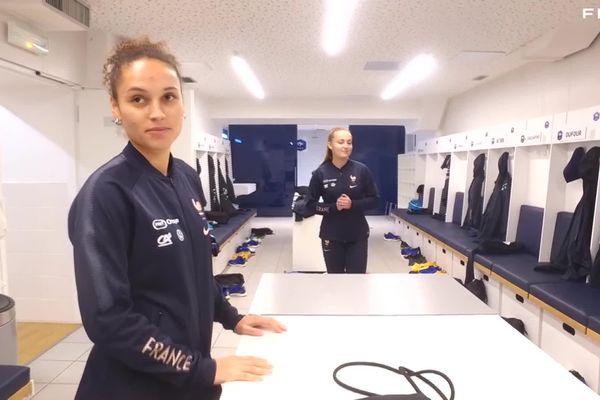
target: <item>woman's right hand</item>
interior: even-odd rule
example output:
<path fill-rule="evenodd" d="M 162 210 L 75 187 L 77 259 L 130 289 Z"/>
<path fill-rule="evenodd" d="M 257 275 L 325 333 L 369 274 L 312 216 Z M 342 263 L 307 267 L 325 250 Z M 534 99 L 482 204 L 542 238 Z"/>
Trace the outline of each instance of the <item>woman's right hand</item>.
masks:
<path fill-rule="evenodd" d="M 271 374 L 272 370 L 272 366 L 265 359 L 251 356 L 230 356 L 216 359 L 215 386 L 226 382 L 235 381 L 258 381 L 262 380 L 262 376 Z"/>

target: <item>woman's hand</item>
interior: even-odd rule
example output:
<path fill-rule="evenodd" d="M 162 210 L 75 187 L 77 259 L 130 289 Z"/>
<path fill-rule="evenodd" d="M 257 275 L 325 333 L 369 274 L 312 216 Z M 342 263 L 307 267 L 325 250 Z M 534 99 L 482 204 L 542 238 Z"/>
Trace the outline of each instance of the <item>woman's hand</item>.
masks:
<path fill-rule="evenodd" d="M 234 332 L 240 335 L 262 336 L 265 330 L 268 330 L 277 333 L 285 332 L 287 329 L 284 325 L 272 318 L 256 315 L 245 315 L 234 328 Z"/>
<path fill-rule="evenodd" d="M 337 199 L 336 204 L 337 210 L 350 209 L 352 205 L 352 201 L 349 196 L 345 195 L 347 194 L 343 194 Z"/>
<path fill-rule="evenodd" d="M 271 374 L 272 370 L 272 367 L 265 359 L 251 356 L 231 356 L 227 357 L 216 359 L 216 370 L 214 384 L 217 385 L 227 382 L 234 381 L 261 381 L 263 376 Z"/>

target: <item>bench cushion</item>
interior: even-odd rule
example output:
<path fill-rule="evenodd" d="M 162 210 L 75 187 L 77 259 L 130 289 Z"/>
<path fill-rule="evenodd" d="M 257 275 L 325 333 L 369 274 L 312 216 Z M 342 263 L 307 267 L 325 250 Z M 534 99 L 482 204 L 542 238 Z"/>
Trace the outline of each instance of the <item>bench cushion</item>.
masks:
<path fill-rule="evenodd" d="M 0 399 L 7 399 L 28 383 L 30 380 L 30 371 L 29 367 L 23 366 L 0 365 Z"/>
<path fill-rule="evenodd" d="M 455 197 L 455 201 L 453 209 L 453 212 L 452 223 L 457 224 L 460 226 L 462 222 L 463 200 L 464 202 L 464 193 L 460 192 L 456 192 Z"/>
<path fill-rule="evenodd" d="M 595 315 L 590 315 L 588 319 L 588 328 L 594 331 L 595 332 L 600 334 L 600 313 L 599 313 Z"/>
<path fill-rule="evenodd" d="M 534 284 L 530 286 L 530 293 L 547 304 L 558 310 L 583 325 L 588 325 L 588 315 L 598 315 L 600 310 L 600 288 L 594 288 L 584 283 L 563 281 L 559 283 L 548 283 Z"/>
<path fill-rule="evenodd" d="M 564 282 L 559 274 L 551 274 L 539 272 L 533 269 L 538 262 L 538 258 L 528 254 L 513 254 L 511 255 L 498 255 L 490 257 L 493 261 L 492 271 L 502 277 L 506 279 L 517 286 L 526 291 L 530 290 L 531 285 L 542 283 L 559 283 Z"/>
<path fill-rule="evenodd" d="M 533 256 L 537 259 L 539 254 L 544 208 L 523 205 L 520 210 L 518 226 L 517 227 L 516 241 L 523 244 L 526 252 Z"/>

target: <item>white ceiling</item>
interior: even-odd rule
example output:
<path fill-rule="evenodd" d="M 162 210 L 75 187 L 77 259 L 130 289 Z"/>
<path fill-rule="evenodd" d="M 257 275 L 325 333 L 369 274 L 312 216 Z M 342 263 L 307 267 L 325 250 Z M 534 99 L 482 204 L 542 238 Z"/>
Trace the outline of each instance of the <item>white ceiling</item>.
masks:
<path fill-rule="evenodd" d="M 363 0 L 359 2 L 345 50 L 336 57 L 326 56 L 320 46 L 324 1 L 318 0 L 88 0 L 92 11 L 92 28 L 127 36 L 147 34 L 153 39 L 165 40 L 183 65 L 184 75 L 190 75 L 198 81 L 198 91 L 209 97 L 232 98 L 250 97 L 232 71 L 228 60 L 234 51 L 240 52 L 255 70 L 269 98 L 323 98 L 364 96 L 377 97 L 394 75 L 395 71 L 363 71 L 367 61 L 398 61 L 401 66 L 418 53 L 431 52 L 440 62 L 440 68 L 434 77 L 405 94 L 404 98 L 421 98 L 429 96 L 449 97 L 479 84 L 471 79 L 478 75 L 490 75 L 489 80 L 524 64 L 517 50 L 552 29 L 570 23 L 582 23 L 582 7 L 600 6 L 600 1 L 571 0 Z M 460 54 L 464 51 L 500 52 L 494 55 Z"/>

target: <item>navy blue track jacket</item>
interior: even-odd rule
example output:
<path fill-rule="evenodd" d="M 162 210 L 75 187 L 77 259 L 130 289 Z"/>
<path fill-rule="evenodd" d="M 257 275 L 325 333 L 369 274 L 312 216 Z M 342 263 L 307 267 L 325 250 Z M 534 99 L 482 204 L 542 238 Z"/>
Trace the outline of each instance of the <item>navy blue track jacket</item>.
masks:
<path fill-rule="evenodd" d="M 162 175 L 129 143 L 121 153 L 91 175 L 73 202 L 69 215 L 69 236 L 74 248 L 75 272 L 80 310 L 85 330 L 94 344 L 88 359 L 76 398 L 86 400 L 216 399 L 221 391 L 220 386 L 214 386 L 216 363 L 210 356 L 213 321 L 221 322 L 226 329 L 233 329 L 242 317 L 223 297 L 213 277 L 211 251 L 207 222 L 200 204 L 200 181 L 194 170 L 182 161 L 171 157 L 168 176 Z"/>
<path fill-rule="evenodd" d="M 376 207 L 379 200 L 379 194 L 372 175 L 367 166 L 362 163 L 353 160 L 349 160 L 340 170 L 330 161 L 323 162 L 313 173 L 309 186 L 309 194 L 306 208 L 323 216 L 319 238 L 326 240 L 345 242 L 351 242 L 369 237 L 369 227 L 363 211 Z M 343 193 L 352 199 L 352 207 L 348 210 L 337 210 L 336 201 Z M 321 195 L 324 202 L 318 202 Z"/>

